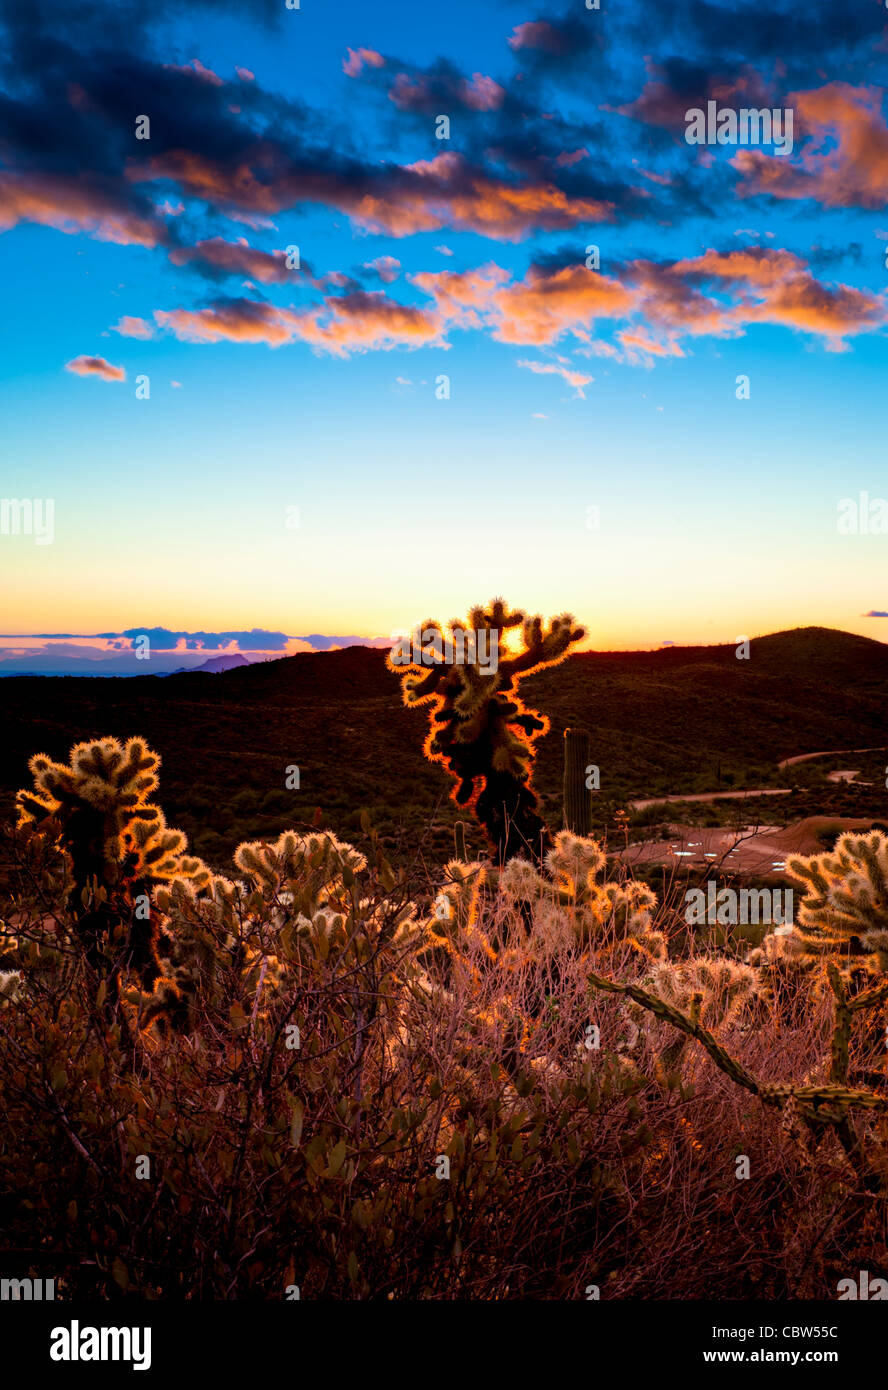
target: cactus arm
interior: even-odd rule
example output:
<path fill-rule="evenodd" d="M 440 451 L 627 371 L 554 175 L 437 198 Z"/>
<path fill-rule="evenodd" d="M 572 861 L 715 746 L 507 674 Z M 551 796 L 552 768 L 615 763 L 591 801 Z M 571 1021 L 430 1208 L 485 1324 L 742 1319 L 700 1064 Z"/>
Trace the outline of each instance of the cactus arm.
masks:
<path fill-rule="evenodd" d="M 635 985 L 616 982 L 590 973 L 588 979 L 594 988 L 625 995 L 652 1013 L 700 1042 L 717 1066 L 736 1083 L 760 1098 L 764 1104 L 783 1108 L 793 1097 L 798 1105 L 799 1113 L 809 1122 L 819 1123 L 826 1122 L 837 1127 L 847 1124 L 848 1112 L 853 1109 L 888 1110 L 888 1097 L 838 1084 L 795 1086 L 788 1083 L 761 1083 L 738 1063 L 705 1027 L 682 1014 L 680 1010 Z"/>
<path fill-rule="evenodd" d="M 761 1093 L 760 1084 L 725 1049 L 703 1025 L 688 1018 L 676 1008 L 636 985 L 619 983 L 596 975 L 590 972 L 588 977 L 593 987 L 606 991 L 624 994 L 658 1017 L 700 1042 L 718 1067 L 739 1085 L 756 1095 Z"/>
<path fill-rule="evenodd" d="M 849 1046 L 852 1015 L 841 976 L 835 964 L 830 961 L 827 966 L 828 979 L 835 999 L 834 1012 L 834 1026 L 831 1044 L 830 1081 L 837 1084 L 844 1084 L 847 1080 L 849 1061 Z"/>

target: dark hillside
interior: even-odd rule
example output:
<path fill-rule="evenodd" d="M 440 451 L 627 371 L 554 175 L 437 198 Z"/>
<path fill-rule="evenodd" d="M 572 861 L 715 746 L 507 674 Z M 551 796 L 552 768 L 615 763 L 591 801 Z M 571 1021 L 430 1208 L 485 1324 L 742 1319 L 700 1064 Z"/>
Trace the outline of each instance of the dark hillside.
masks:
<path fill-rule="evenodd" d="M 162 800 L 170 822 L 188 831 L 197 852 L 222 865 L 240 840 L 311 820 L 318 806 L 330 828 L 359 840 L 362 807 L 389 838 L 409 830 L 414 851 L 418 831 L 434 826 L 423 847 L 432 858 L 448 853 L 456 810 L 449 802 L 450 779 L 421 755 L 427 717 L 403 708 L 396 681 L 379 649 L 355 647 L 326 653 L 310 653 L 220 673 L 128 678 L 11 678 L 0 681 L 0 794 L 8 810 L 13 792 L 27 780 L 27 758 L 37 750 L 64 757 L 74 742 L 106 735 L 142 734 L 162 756 Z M 537 782 L 550 815 L 557 815 L 561 773 L 561 733 L 566 724 L 584 723 L 593 733 L 593 754 L 601 770 L 602 801 L 613 807 L 635 797 L 796 784 L 815 774 L 777 770 L 777 761 L 795 753 L 888 744 L 888 645 L 829 629 L 806 628 L 752 640 L 750 660 L 737 660 L 734 645 L 668 649 L 645 653 L 584 653 L 525 681 L 524 699 L 550 717 L 553 731 L 540 745 Z M 850 816 L 885 807 L 870 805 L 874 790 L 841 788 L 842 811 Z M 287 766 L 300 767 L 300 791 L 286 791 Z"/>

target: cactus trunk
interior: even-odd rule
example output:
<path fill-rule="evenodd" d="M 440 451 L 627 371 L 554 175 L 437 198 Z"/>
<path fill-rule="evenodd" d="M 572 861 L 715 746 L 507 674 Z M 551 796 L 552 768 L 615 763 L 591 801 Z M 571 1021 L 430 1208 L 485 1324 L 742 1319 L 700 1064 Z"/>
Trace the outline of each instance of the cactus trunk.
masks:
<path fill-rule="evenodd" d="M 586 783 L 586 771 L 590 758 L 590 735 L 585 729 L 567 728 L 564 733 L 564 764 L 563 799 L 564 827 L 576 835 L 589 836 L 592 825 L 592 798 Z"/>
<path fill-rule="evenodd" d="M 454 838 L 455 858 L 462 862 L 468 862 L 468 856 L 466 846 L 465 822 L 461 821 L 457 821 L 454 827 Z"/>

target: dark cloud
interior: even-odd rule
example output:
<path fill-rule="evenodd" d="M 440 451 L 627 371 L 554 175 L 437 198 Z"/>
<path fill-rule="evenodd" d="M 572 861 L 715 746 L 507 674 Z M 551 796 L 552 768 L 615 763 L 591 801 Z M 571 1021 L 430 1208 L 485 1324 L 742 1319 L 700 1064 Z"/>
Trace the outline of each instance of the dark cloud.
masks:
<path fill-rule="evenodd" d="M 820 270 L 844 263 L 856 265 L 864 264 L 864 254 L 862 244 L 858 242 L 853 242 L 843 246 L 814 246 L 810 248 L 807 258 L 811 266 Z"/>
<path fill-rule="evenodd" d="M 669 12 L 675 24 L 685 30 L 689 39 L 714 60 L 733 55 L 756 61 L 769 60 L 787 65 L 822 62 L 827 57 L 832 65 L 839 57 L 864 47 L 870 48 L 888 32 L 888 21 L 882 0 L 858 0 L 853 4 L 831 3 L 801 6 L 794 0 L 772 0 L 766 5 L 756 0 L 741 0 L 737 3 L 718 5 L 709 0 L 679 0 Z"/>
<path fill-rule="evenodd" d="M 402 140 L 412 125 L 451 110 L 456 118 L 452 142 L 442 142 L 429 157 L 402 164 L 353 147 L 357 125 L 264 90 L 260 82 L 157 54 L 129 2 L 105 24 L 106 7 L 83 3 L 56 10 L 40 2 L 32 9 L 13 0 L 5 10 L 5 91 L 0 96 L 0 231 L 28 220 L 125 244 L 164 247 L 175 262 L 214 280 L 238 273 L 264 284 L 290 283 L 278 256 L 225 234 L 224 217 L 260 227 L 275 215 L 313 202 L 343 212 L 361 229 L 397 236 L 445 228 L 514 241 L 535 232 L 624 218 L 667 221 L 687 211 L 707 212 L 688 180 L 655 181 L 637 177 L 613 142 L 613 118 L 582 120 L 539 97 L 539 64 L 558 55 L 530 48 L 535 71 L 522 71 L 524 86 L 496 74 L 463 71 L 444 58 L 421 70 L 388 58 L 347 80 L 355 93 L 377 83 Z M 561 33 L 572 63 L 603 47 L 600 11 L 550 21 Z M 151 140 L 136 139 L 135 118 L 144 115 L 151 120 Z M 170 4 L 152 12 L 152 23 L 176 11 Z M 185 208 L 170 206 L 183 197 L 193 201 Z M 91 25 L 91 43 L 80 42 Z"/>
<path fill-rule="evenodd" d="M 612 25 L 613 11 L 606 10 L 607 0 L 602 0 L 602 8 L 595 12 L 577 4 L 569 6 L 560 16 L 534 14 L 515 26 L 508 38 L 508 44 L 521 68 L 523 79 L 532 85 L 556 78 L 564 83 L 579 78 L 588 84 L 601 78 L 609 66 L 614 35 L 618 30 L 618 25 Z"/>
<path fill-rule="evenodd" d="M 244 18 L 243 0 L 153 0 L 147 5 L 141 0 L 66 0 L 62 5 L 55 0 L 1 0 L 0 19 L 22 48 L 27 43 L 34 45 L 51 45 L 61 36 L 66 43 L 87 53 L 95 47 L 97 35 L 108 45 L 137 48 L 163 23 L 176 17 L 202 11 L 216 15 L 229 14 L 237 18 Z M 249 17 L 252 22 L 275 28 L 286 22 L 288 15 L 282 0 L 250 0 Z"/>
<path fill-rule="evenodd" d="M 442 58 L 430 67 L 421 71 L 388 59 L 384 79 L 381 69 L 368 69 L 386 82 L 389 100 L 400 110 L 431 116 L 461 110 L 484 112 L 499 109 L 506 98 L 506 88 L 489 75 L 481 73 L 464 75 L 456 65 Z"/>
<path fill-rule="evenodd" d="M 634 221 L 671 226 L 689 217 L 721 215 L 741 173 L 774 196 L 802 196 L 812 181 L 807 171 L 781 166 L 779 187 L 767 162 L 701 165 L 669 158 L 688 109 L 714 97 L 726 104 L 767 105 L 786 83 L 766 59 L 774 42 L 784 63 L 790 35 L 805 30 L 800 51 L 819 63 L 819 48 L 834 40 L 842 54 L 883 33 L 886 18 L 875 2 L 795 14 L 783 0 L 772 13 L 749 3 L 727 7 L 704 0 L 679 0 L 652 30 L 648 9 L 613 5 L 592 12 L 577 4 L 542 16 L 522 9 L 518 24 L 503 29 L 502 71 L 466 71 L 443 57 L 422 68 L 370 50 L 352 50 L 341 79 L 354 103 L 374 99 L 400 142 L 412 141 L 410 163 L 380 158 L 366 146 L 362 122 L 323 114 L 232 72 L 220 72 L 162 49 L 157 35 L 165 20 L 198 7 L 167 0 L 154 4 L 4 0 L 0 49 L 0 232 L 29 221 L 124 244 L 164 248 L 173 264 L 217 283 L 234 275 L 263 285 L 340 292 L 342 298 L 292 313 L 255 300 L 220 298 L 198 311 L 170 309 L 157 322 L 208 341 L 220 336 L 275 343 L 299 338 L 339 351 L 348 332 L 360 344 L 433 342 L 436 325 L 420 312 L 362 291 L 367 265 L 355 275 L 287 270 L 282 248 L 258 249 L 225 220 L 261 229 L 277 214 L 315 203 L 342 213 L 359 229 L 398 237 L 445 228 L 513 242 L 542 231 L 576 236 L 576 245 L 534 263 L 550 271 L 582 261 L 587 241 L 601 243 L 602 261 L 615 271 L 608 230 Z M 441 113 L 453 116 L 453 140 L 426 143 L 427 157 L 416 158 L 414 134 Z M 287 14 L 280 0 L 248 9 L 231 0 L 221 7 L 242 18 L 279 22 Z M 858 114 L 846 94 L 848 131 L 870 134 L 874 113 Z M 135 116 L 151 118 L 151 140 L 135 139 Z M 810 259 L 825 267 L 844 253 L 821 247 Z M 604 92 L 624 89 L 623 105 L 605 107 Z M 874 175 L 865 193 L 872 203 L 884 190 Z M 859 261 L 860 248 L 848 247 L 845 258 Z M 850 200 L 842 183 L 832 201 Z M 652 54 L 645 74 L 638 54 Z"/>
<path fill-rule="evenodd" d="M 679 57 L 670 57 L 661 62 L 648 63 L 648 80 L 637 99 L 619 108 L 620 112 L 643 122 L 684 134 L 687 109 L 705 107 L 707 100 L 714 99 L 725 106 L 738 105 L 758 107 L 771 105 L 771 94 L 759 75 L 746 65 L 732 72 L 715 70 L 704 64 Z"/>

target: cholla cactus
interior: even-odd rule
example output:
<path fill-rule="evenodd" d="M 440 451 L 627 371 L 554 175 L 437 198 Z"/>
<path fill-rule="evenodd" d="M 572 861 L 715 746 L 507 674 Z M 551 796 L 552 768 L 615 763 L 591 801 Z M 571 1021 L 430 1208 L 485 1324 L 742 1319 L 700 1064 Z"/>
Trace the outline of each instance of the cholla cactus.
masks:
<path fill-rule="evenodd" d="M 136 968 L 148 987 L 160 976 L 157 934 L 149 913 L 140 913 L 136 899 L 147 901 L 155 884 L 182 877 L 198 885 L 209 881 L 209 871 L 199 859 L 186 855 L 187 839 L 182 832 L 167 827 L 162 810 L 148 799 L 158 786 L 159 757 L 139 738 L 131 738 L 124 747 L 112 737 L 73 746 L 68 764 L 61 764 L 40 753 L 28 762 L 36 788 L 18 792 L 19 824 L 30 833 L 51 838 L 69 859 L 72 885 L 66 901 L 93 967 L 116 974 L 121 968 Z M 124 937 L 122 945 L 117 936 L 122 926 Z"/>
<path fill-rule="evenodd" d="M 556 836 L 553 847 L 547 854 L 545 862 L 547 868 L 560 889 L 571 895 L 580 896 L 590 888 L 592 879 L 605 864 L 605 856 L 596 841 L 577 835 L 566 829 Z"/>
<path fill-rule="evenodd" d="M 147 996 L 135 988 L 128 993 L 126 1002 L 137 1007 L 138 1027 L 145 1029 L 157 1019 L 179 1031 L 187 1031 L 193 1023 L 196 1004 L 200 996 L 218 995 L 224 963 L 233 964 L 236 958 L 241 919 L 241 893 L 239 886 L 220 876 L 213 875 L 198 888 L 188 879 L 176 879 L 155 889 L 153 908 L 163 922 L 162 939 L 167 948 L 162 958 L 163 973 Z"/>
<path fill-rule="evenodd" d="M 21 973 L 17 971 L 5 972 L 0 970 L 0 1013 L 11 1004 L 15 1003 L 21 993 L 22 983 Z"/>
<path fill-rule="evenodd" d="M 554 846 L 546 856 L 546 864 L 558 893 L 559 900 L 571 915 L 578 942 L 583 947 L 593 944 L 608 929 L 648 957 L 657 958 L 665 952 L 664 938 L 652 930 L 652 915 L 657 899 L 649 886 L 635 880 L 600 882 L 600 876 L 606 867 L 606 856 L 594 840 L 577 836 L 568 831 L 562 831 L 555 838 Z"/>
<path fill-rule="evenodd" d="M 638 985 L 612 980 L 589 971 L 589 979 L 593 989 L 620 994 L 636 1003 L 657 1018 L 669 1023 L 687 1038 L 693 1038 L 703 1046 L 715 1064 L 738 1085 L 759 1098 L 763 1104 L 783 1110 L 789 1103 L 801 1119 L 814 1126 L 833 1125 L 851 1161 L 860 1167 L 859 1146 L 854 1134 L 847 1129 L 847 1122 L 856 1110 L 885 1112 L 888 1108 L 888 1096 L 834 1082 L 797 1084 L 786 1082 L 771 1083 L 758 1080 L 723 1046 L 699 1018 L 698 995 L 689 1009 L 683 1010 Z"/>
<path fill-rule="evenodd" d="M 888 1013 L 888 838 L 875 830 L 866 835 L 842 834 L 833 851 L 809 857 L 797 856 L 788 860 L 789 873 L 807 886 L 796 923 L 767 934 L 759 948 L 749 954 L 748 963 L 758 970 L 763 994 L 774 1011 L 793 1022 L 800 1019 L 816 1003 L 832 996 L 835 1015 L 832 1080 L 844 1080 L 850 1071 L 872 1085 L 884 1085 L 886 1071 L 884 1042 Z"/>
<path fill-rule="evenodd" d="M 760 996 L 773 1012 L 788 1022 L 797 1023 L 809 1012 L 812 999 L 823 994 L 823 981 L 812 980 L 811 960 L 805 953 L 800 935 L 794 925 L 786 924 L 766 933 L 760 945 L 747 954 L 745 963 L 757 971 Z"/>
<path fill-rule="evenodd" d="M 302 836 L 292 831 L 286 831 L 274 842 L 245 842 L 239 846 L 234 855 L 235 864 L 265 892 L 271 894 L 279 893 L 286 884 L 297 883 L 306 900 L 324 904 L 340 897 L 354 885 L 355 875 L 366 869 L 367 861 L 361 853 L 329 833 Z"/>
<path fill-rule="evenodd" d="M 372 959 L 382 940 L 405 951 L 418 931 L 410 903 L 383 913 L 359 882 L 367 866 L 365 856 L 330 833 L 302 835 L 287 830 L 273 842 L 246 842 L 239 846 L 233 859 L 244 877 L 236 881 L 215 875 L 198 887 L 187 880 L 176 880 L 155 890 L 154 903 L 163 920 L 166 939 L 174 943 L 152 996 L 131 995 L 130 1002 L 138 1007 L 143 1028 L 155 1020 L 178 1029 L 192 1028 L 198 1001 L 211 998 L 218 1004 L 227 980 L 234 999 L 261 1004 L 258 995 L 270 999 L 295 976 L 313 968 L 358 970 Z"/>
<path fill-rule="evenodd" d="M 694 1008 L 701 1023 L 710 1030 L 733 1023 L 739 1017 L 747 1003 L 759 995 L 760 987 L 757 972 L 748 965 L 723 957 L 700 956 L 681 961 L 659 961 L 649 977 L 653 991 L 660 997 L 682 1009 Z"/>
<path fill-rule="evenodd" d="M 725 957 L 701 956 L 672 961 L 668 956 L 665 939 L 656 934 L 662 949 L 651 952 L 652 965 L 638 983 L 650 995 L 710 1030 L 736 1022 L 747 1007 L 763 993 L 759 973 L 750 966 Z M 670 1089 L 681 1083 L 681 1064 L 687 1050 L 688 1036 L 679 1032 L 658 1049 L 654 1048 L 654 1073 L 659 1083 Z M 621 1045 L 629 1063 L 637 1065 L 629 1054 L 639 1051 L 642 1044 L 639 1029 L 644 1013 L 644 1006 L 630 997 L 624 1005 L 623 1014 L 635 1036 Z"/>
<path fill-rule="evenodd" d="M 424 747 L 428 758 L 443 763 L 457 782 L 453 795 L 459 805 L 471 805 L 502 862 L 523 853 L 537 858 L 550 842 L 550 835 L 537 809 L 537 799 L 531 785 L 535 740 L 548 731 L 548 720 L 525 707 L 515 690 L 519 681 L 531 673 L 560 662 L 586 632 L 569 613 L 554 618 L 546 630 L 540 617 L 528 617 L 521 611 L 509 611 L 503 599 L 494 599 L 488 608 L 474 607 L 465 622 L 453 620 L 447 636 L 441 626 L 429 619 L 423 630 L 434 635 L 426 649 L 429 666 L 401 653 L 388 655 L 389 668 L 401 676 L 404 702 L 409 705 L 430 704 L 430 731 Z M 462 635 L 485 633 L 497 660 L 482 665 L 478 641 L 473 652 Z M 511 656 L 500 650 L 501 634 L 521 626 L 524 649 Z M 448 660 L 448 653 L 459 649 L 474 659 Z"/>
<path fill-rule="evenodd" d="M 600 880 L 606 869 L 606 857 L 596 842 L 562 830 L 556 835 L 541 867 L 524 858 L 513 858 L 498 871 L 482 863 L 465 864 L 454 860 L 447 867 L 447 881 L 436 901 L 434 915 L 426 925 L 427 938 L 437 945 L 445 945 L 452 955 L 483 935 L 487 955 L 495 955 L 499 949 L 521 946 L 537 957 L 551 955 L 569 944 L 583 951 L 609 933 L 628 942 L 648 960 L 659 959 L 665 952 L 665 939 L 652 929 L 652 914 L 657 902 L 654 893 L 645 885 L 632 879 L 622 883 Z"/>
<path fill-rule="evenodd" d="M 888 837 L 877 830 L 865 835 L 842 834 L 831 852 L 809 857 L 798 856 L 788 860 L 788 871 L 808 887 L 799 908 L 796 932 L 798 953 L 812 965 L 833 961 L 846 981 L 884 974 L 888 968 Z"/>

